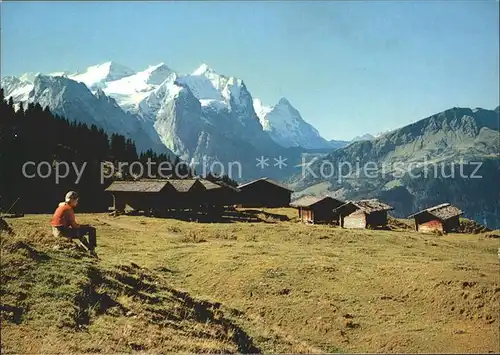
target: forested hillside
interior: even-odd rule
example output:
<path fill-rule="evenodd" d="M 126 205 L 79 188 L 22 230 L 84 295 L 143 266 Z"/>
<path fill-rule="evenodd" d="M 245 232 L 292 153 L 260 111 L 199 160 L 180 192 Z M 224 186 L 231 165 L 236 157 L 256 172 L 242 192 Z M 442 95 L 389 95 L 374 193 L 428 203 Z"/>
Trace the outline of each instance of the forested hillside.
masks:
<path fill-rule="evenodd" d="M 0 90 L 0 207 L 6 212 L 14 204 L 10 212 L 49 212 L 62 200 L 65 192 L 71 189 L 78 191 L 81 196 L 80 211 L 105 211 L 110 204 L 111 196 L 103 191 L 110 182 L 101 183 L 101 162 L 117 163 L 122 162 L 145 161 L 149 158 L 156 163 L 172 159 L 174 164 L 180 164 L 179 159 L 148 151 L 138 155 L 135 144 L 132 140 L 117 134 L 108 135 L 102 130 L 93 125 L 89 127 L 83 123 L 70 122 L 66 119 L 53 114 L 48 108 L 43 109 L 39 104 L 30 104 L 26 107 L 20 107 L 16 110 L 12 99 L 5 100 L 3 90 Z M 56 182 L 54 172 L 57 162 L 67 162 L 70 166 L 67 176 Z M 76 167 L 80 171 L 86 162 L 85 168 L 80 180 L 76 185 L 77 174 L 72 167 Z M 26 174 L 23 174 L 23 165 L 27 162 L 34 162 L 24 169 Z M 60 173 L 65 173 L 60 166 Z"/>

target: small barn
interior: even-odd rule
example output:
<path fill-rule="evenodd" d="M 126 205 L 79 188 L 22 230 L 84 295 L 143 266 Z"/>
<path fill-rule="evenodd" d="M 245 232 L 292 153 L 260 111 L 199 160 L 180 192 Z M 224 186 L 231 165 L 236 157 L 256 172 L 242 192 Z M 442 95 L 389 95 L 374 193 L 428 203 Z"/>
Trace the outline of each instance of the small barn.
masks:
<path fill-rule="evenodd" d="M 387 226 L 388 220 L 387 212 L 394 208 L 376 199 L 370 199 L 366 200 L 349 201 L 334 210 L 334 211 L 340 214 L 340 225 L 344 228 L 381 228 Z"/>
<path fill-rule="evenodd" d="M 319 197 L 315 196 L 304 196 L 290 203 L 290 205 L 298 210 L 299 219 L 304 223 L 309 224 L 327 224 L 338 223 L 339 219 L 339 214 L 333 210 L 346 203 L 328 196 Z"/>
<path fill-rule="evenodd" d="M 113 205 L 112 209 L 119 212 L 124 212 L 127 207 L 130 209 L 147 212 L 152 211 L 165 211 L 171 209 L 186 209 L 197 208 L 200 203 L 200 199 L 202 192 L 206 190 L 205 186 L 197 179 L 166 179 L 162 180 L 152 179 L 144 179 L 133 181 L 114 181 L 105 191 L 111 192 L 113 196 Z"/>
<path fill-rule="evenodd" d="M 277 182 L 268 178 L 261 178 L 238 186 L 238 188 L 241 192 L 241 207 L 288 207 L 291 201 L 291 195 L 293 190 L 283 184 Z"/>
<path fill-rule="evenodd" d="M 459 219 L 460 216 L 463 212 L 456 207 L 448 203 L 444 203 L 439 205 L 431 207 L 411 215 L 409 218 L 414 218 L 416 231 L 422 232 L 424 233 L 438 231 L 442 233 L 447 233 L 458 229 L 460 224 Z"/>

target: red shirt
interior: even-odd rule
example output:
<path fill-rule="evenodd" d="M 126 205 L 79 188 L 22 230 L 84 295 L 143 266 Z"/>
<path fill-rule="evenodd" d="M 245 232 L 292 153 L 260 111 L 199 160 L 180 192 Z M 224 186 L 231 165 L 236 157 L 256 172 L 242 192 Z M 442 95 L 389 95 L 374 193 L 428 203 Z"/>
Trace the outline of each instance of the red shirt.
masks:
<path fill-rule="evenodd" d="M 76 221 L 73 208 L 69 204 L 65 203 L 61 203 L 55 211 L 51 221 L 51 225 L 55 227 L 70 227 L 76 228 L 79 226 Z"/>

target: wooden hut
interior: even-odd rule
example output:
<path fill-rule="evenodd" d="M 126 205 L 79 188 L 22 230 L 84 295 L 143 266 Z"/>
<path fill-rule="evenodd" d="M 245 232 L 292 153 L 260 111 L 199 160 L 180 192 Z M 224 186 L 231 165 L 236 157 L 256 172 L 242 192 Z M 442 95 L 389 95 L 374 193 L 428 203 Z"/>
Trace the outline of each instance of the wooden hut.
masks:
<path fill-rule="evenodd" d="M 238 186 L 238 188 L 241 192 L 241 205 L 244 207 L 288 207 L 290 203 L 293 190 L 286 186 L 268 178 L 262 178 Z"/>
<path fill-rule="evenodd" d="M 388 219 L 387 212 L 394 209 L 393 207 L 374 199 L 365 200 L 349 201 L 334 210 L 340 214 L 340 225 L 344 228 L 379 228 L 387 226 Z"/>
<path fill-rule="evenodd" d="M 167 179 L 163 180 L 151 179 L 145 179 L 133 181 L 114 181 L 105 191 L 111 192 L 113 196 L 113 206 L 111 209 L 122 213 L 127 208 L 135 210 L 147 212 L 152 211 L 165 211 L 169 209 L 190 209 L 199 206 L 201 192 L 206 190 L 205 186 L 197 179 Z"/>
<path fill-rule="evenodd" d="M 161 205 L 166 197 L 172 192 L 173 188 L 167 181 L 115 181 L 104 190 L 112 193 L 113 199 L 113 206 L 109 209 L 119 212 L 124 212 L 126 208 L 134 210 L 140 210 L 147 211 L 152 207 Z"/>
<path fill-rule="evenodd" d="M 290 206 L 297 208 L 300 220 L 304 223 L 311 224 L 319 224 L 323 223 L 325 224 L 338 223 L 339 214 L 333 210 L 344 204 L 344 202 L 328 196 L 319 197 L 313 196 L 304 196 L 290 203 Z"/>
<path fill-rule="evenodd" d="M 237 188 L 226 183 L 220 181 L 214 182 L 204 179 L 200 179 L 200 181 L 204 186 L 206 190 L 202 195 L 202 205 L 204 208 L 220 210 L 225 208 L 229 206 L 233 206 L 240 203 L 240 190 Z"/>
<path fill-rule="evenodd" d="M 460 223 L 459 218 L 463 212 L 456 207 L 448 203 L 444 203 L 439 205 L 431 207 L 416 213 L 409 216 L 409 218 L 414 218 L 416 231 L 423 232 L 431 232 L 438 231 L 442 233 L 446 233 L 458 229 Z"/>

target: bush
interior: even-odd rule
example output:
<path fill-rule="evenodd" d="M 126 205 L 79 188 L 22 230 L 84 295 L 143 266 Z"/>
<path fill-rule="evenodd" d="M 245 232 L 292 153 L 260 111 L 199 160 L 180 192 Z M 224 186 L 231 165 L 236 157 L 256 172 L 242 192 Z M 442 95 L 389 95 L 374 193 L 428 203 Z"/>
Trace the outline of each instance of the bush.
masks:
<path fill-rule="evenodd" d="M 186 232 L 181 240 L 181 241 L 185 243 L 197 243 L 206 242 L 206 241 L 202 236 L 199 231 L 191 230 L 190 230 Z"/>
<path fill-rule="evenodd" d="M 467 219 L 460 219 L 460 223 L 459 227 L 458 232 L 462 233 L 475 234 L 483 233 L 491 231 L 491 230 L 476 221 Z"/>

